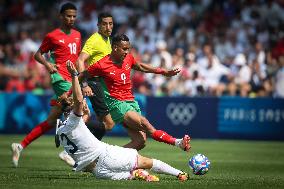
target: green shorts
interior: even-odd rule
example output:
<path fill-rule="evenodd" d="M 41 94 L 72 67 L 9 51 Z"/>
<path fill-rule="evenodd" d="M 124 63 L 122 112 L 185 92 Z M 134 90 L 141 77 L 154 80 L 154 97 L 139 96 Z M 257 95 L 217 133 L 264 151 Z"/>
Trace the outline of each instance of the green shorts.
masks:
<path fill-rule="evenodd" d="M 54 91 L 55 95 L 51 98 L 54 99 L 58 99 L 58 97 L 59 97 L 65 92 L 69 91 L 72 85 L 71 82 L 64 80 L 60 74 L 56 73 L 52 74 L 51 75 L 51 79 L 52 87 Z"/>
<path fill-rule="evenodd" d="M 116 100 L 116 101 L 112 103 L 112 104 L 109 108 L 109 109 L 111 116 L 115 123 L 122 123 L 124 119 L 124 115 L 129 111 L 134 111 L 140 114 L 141 116 L 141 111 L 139 106 L 137 102 L 138 101 L 122 101 Z"/>

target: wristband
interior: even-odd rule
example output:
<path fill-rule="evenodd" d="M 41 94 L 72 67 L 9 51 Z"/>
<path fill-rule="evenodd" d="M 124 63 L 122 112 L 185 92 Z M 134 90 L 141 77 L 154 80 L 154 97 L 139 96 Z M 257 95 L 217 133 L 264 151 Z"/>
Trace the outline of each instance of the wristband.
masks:
<path fill-rule="evenodd" d="M 156 74 L 165 74 L 167 72 L 162 68 L 156 68 L 154 72 Z"/>
<path fill-rule="evenodd" d="M 80 74 L 76 71 L 77 72 L 72 72 L 71 75 L 73 77 L 79 76 Z"/>

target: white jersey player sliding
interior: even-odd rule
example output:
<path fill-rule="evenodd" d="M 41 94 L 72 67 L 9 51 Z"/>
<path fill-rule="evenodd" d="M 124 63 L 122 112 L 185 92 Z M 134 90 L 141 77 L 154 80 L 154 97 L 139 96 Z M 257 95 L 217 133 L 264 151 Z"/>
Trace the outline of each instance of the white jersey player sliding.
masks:
<path fill-rule="evenodd" d="M 81 92 L 81 90 L 78 79 L 78 73 L 73 63 L 69 61 L 67 65 L 68 70 L 72 76 L 73 106 L 67 118 L 58 129 L 58 133 L 61 143 L 66 151 L 75 161 L 77 165 L 76 171 L 84 171 L 93 173 L 97 178 L 117 180 L 138 179 L 148 181 L 159 181 L 159 177 L 150 174 L 144 169 L 149 169 L 154 172 L 176 176 L 178 180 L 183 181 L 188 180 L 188 174 L 181 171 L 159 160 L 148 158 L 138 154 L 137 150 L 133 149 L 110 145 L 100 141 L 89 131 L 85 124 L 84 119 L 89 116 L 89 110 Z"/>

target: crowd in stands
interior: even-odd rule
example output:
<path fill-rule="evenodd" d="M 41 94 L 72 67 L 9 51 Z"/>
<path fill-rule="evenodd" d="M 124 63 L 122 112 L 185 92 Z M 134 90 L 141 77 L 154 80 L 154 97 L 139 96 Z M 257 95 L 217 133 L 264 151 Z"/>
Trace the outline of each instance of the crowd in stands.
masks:
<path fill-rule="evenodd" d="M 132 52 L 138 61 L 151 64 L 154 66 L 166 68 L 180 67 L 182 70 L 180 74 L 172 78 L 167 78 L 160 75 L 133 72 L 133 78 L 134 92 L 152 96 L 231 96 L 254 97 L 284 97 L 284 3 L 280 0 L 157 0 L 114 0 L 110 1 L 96 0 L 87 0 L 83 1 L 71 1 L 77 5 L 78 11 L 77 28 L 82 34 L 84 42 L 91 34 L 97 30 L 97 14 L 102 11 L 107 11 L 112 14 L 115 22 L 113 34 L 124 33 L 129 37 L 132 45 Z M 45 34 L 58 26 L 59 22 L 57 12 L 63 1 L 47 0 L 5 0 L 0 2 L 0 91 L 11 92 L 33 92 L 37 94 L 51 94 L 49 75 L 45 68 L 33 59 L 33 55 L 38 48 Z"/>

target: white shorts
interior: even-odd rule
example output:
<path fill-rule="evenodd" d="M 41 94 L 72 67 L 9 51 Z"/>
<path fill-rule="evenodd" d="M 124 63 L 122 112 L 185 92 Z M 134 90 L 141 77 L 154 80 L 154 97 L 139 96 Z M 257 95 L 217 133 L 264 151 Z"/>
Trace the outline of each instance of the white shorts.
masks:
<path fill-rule="evenodd" d="M 107 145 L 106 150 L 106 151 L 102 153 L 99 157 L 98 161 L 95 168 L 93 172 L 93 174 L 95 174 L 97 178 L 107 179 L 118 180 L 126 180 L 131 178 L 131 172 L 135 169 L 137 168 L 137 162 L 138 154 L 137 150 L 128 148 L 125 148 L 117 146 Z"/>

